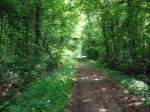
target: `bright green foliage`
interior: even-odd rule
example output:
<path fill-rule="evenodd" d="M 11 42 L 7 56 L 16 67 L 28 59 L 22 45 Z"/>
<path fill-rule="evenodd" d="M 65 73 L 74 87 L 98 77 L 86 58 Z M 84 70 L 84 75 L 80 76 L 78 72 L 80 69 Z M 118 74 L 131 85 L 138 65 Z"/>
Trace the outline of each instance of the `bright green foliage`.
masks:
<path fill-rule="evenodd" d="M 98 38 L 93 38 L 89 39 L 85 39 L 84 41 L 84 45 L 82 47 L 82 54 L 87 55 L 89 59 L 91 59 L 98 60 L 99 56 L 99 52 L 100 48 L 99 46 L 99 42 Z"/>
<path fill-rule="evenodd" d="M 148 76 L 142 74 L 150 74 L 150 15 L 149 11 L 150 3 L 148 0 L 0 0 L 0 89 L 3 91 L 0 91 L 1 98 L 0 103 L 15 96 L 19 92 L 21 93 L 26 85 L 41 79 L 44 77 L 46 72 L 51 71 L 60 66 L 71 59 L 67 57 L 73 52 L 76 52 L 76 49 L 80 47 L 82 42 L 82 53 L 88 57 L 104 64 L 112 68 L 131 74 L 136 74 L 142 78 L 147 79 Z M 35 83 L 36 87 L 31 86 L 23 95 L 16 101 L 16 105 L 11 107 L 12 111 L 18 111 L 12 109 L 20 109 L 25 106 L 31 111 L 30 108 L 37 112 L 38 107 L 40 112 L 41 105 L 44 105 L 46 109 L 51 109 L 55 112 L 60 111 L 64 107 L 61 107 L 61 101 L 66 97 L 61 97 L 60 100 L 54 97 L 55 91 L 58 92 L 56 88 L 59 90 L 58 96 L 64 95 L 63 90 L 67 91 L 64 85 L 66 79 L 60 80 L 60 75 L 53 76 Z M 46 94 L 48 92 L 50 99 L 50 103 L 44 101 L 48 101 Z M 42 87 L 49 90 L 47 91 L 39 91 Z M 28 99 L 24 103 L 19 105 L 24 99 Z M 83 15 L 85 15 L 85 21 L 81 20 Z M 56 106 L 58 110 L 53 110 L 54 104 Z M 52 91 L 47 86 L 52 87 Z M 36 93 L 39 97 L 35 98 Z M 82 22 L 86 22 L 84 26 Z M 79 34 L 83 28 L 81 35 Z M 149 83 L 149 79 L 145 81 Z M 40 95 L 44 95 L 44 97 L 40 97 Z M 21 110 L 25 112 L 29 110 Z M 79 23 L 82 23 L 81 27 Z M 55 100 L 59 102 L 52 101 Z"/>
<path fill-rule="evenodd" d="M 64 0 L 6 0 L 1 0 L 0 3 L 0 75 L 0 82 L 5 83 L 14 83 L 14 81 L 11 82 L 6 79 L 11 79 L 11 74 L 13 77 L 17 76 L 15 84 L 20 88 L 21 88 L 26 84 L 41 77 L 41 73 L 45 71 L 51 70 L 56 67 L 58 67 L 62 63 L 64 51 L 68 49 L 74 51 L 72 50 L 76 50 L 76 44 L 72 45 L 74 46 L 70 48 L 72 41 L 77 42 L 72 35 L 76 26 L 77 21 L 79 16 L 77 11 L 73 4 L 65 4 Z"/>
<path fill-rule="evenodd" d="M 66 55 L 66 51 L 71 52 L 76 52 L 78 40 L 73 35 L 78 22 L 79 13 L 73 2 L 66 4 L 64 0 L 0 0 L 0 90 L 0 104 L 5 105 L 4 107 L 8 107 L 2 102 L 9 101 L 19 93 L 22 93 L 26 85 L 41 79 L 46 75 L 42 75 L 57 68 L 62 66 L 64 63 L 69 62 L 70 58 Z M 25 110 L 21 110 L 29 112 L 31 108 L 29 107 L 33 107 L 33 110 L 37 112 L 37 109 L 42 105 L 49 111 L 49 103 L 44 102 L 49 99 L 45 96 L 46 92 L 49 92 L 48 95 L 53 97 L 53 91 L 59 92 L 62 86 L 62 92 L 67 90 L 71 85 L 66 86 L 66 88 L 63 88 L 63 82 L 54 83 L 52 79 L 48 78 L 45 83 L 45 80 L 40 81 L 37 88 L 32 90 L 33 94 L 29 93 L 23 93 L 23 95 L 27 95 L 27 97 L 20 96 L 16 104 L 19 104 L 22 100 L 27 99 L 22 105 L 18 106 L 13 106 L 11 111 L 16 112 L 17 110 L 12 110 L 17 108 L 19 111 L 25 106 L 30 106 Z M 48 86 L 53 89 L 58 88 L 58 90 L 50 90 L 39 93 L 38 89 L 42 89 L 42 83 L 47 84 L 43 87 Z M 60 101 L 60 104 L 57 98 L 58 104 L 50 104 L 56 106 L 56 109 L 62 109 L 61 102 L 63 106 L 63 102 L 66 96 L 61 96 Z M 39 98 L 33 98 L 36 92 L 44 95 L 44 97 Z M 50 100 L 55 100 L 55 98 L 50 98 Z M 57 94 L 61 95 L 61 92 Z M 62 74 L 67 72 L 64 71 Z M 40 108 L 38 111 L 41 111 Z M 51 82 L 48 84 L 46 83 Z"/>
<path fill-rule="evenodd" d="M 71 62 L 73 63 L 67 64 L 63 67 L 59 69 L 57 69 L 52 73 L 48 73 L 46 77 L 40 80 L 35 82 L 28 87 L 27 88 L 24 92 L 12 101 L 13 103 L 14 104 L 9 107 L 8 108 L 9 112 L 64 112 L 64 110 L 66 106 L 69 102 L 68 102 L 70 94 L 71 94 L 71 88 L 72 90 L 75 68 L 75 62 Z"/>
<path fill-rule="evenodd" d="M 149 30 L 150 22 L 150 14 L 148 8 L 150 6 L 150 2 L 146 0 L 93 0 L 95 1 L 87 0 L 79 0 L 81 1 L 77 2 L 81 6 L 80 8 L 82 12 L 84 12 L 87 17 L 87 28 L 86 26 L 83 33 L 83 37 L 84 37 L 86 42 L 84 43 L 83 44 L 83 52 L 91 58 L 95 59 L 96 56 L 98 60 L 99 61 L 105 63 L 110 67 L 119 70 L 132 74 L 132 73 L 143 74 L 148 74 L 150 69 L 149 70 L 150 62 L 150 34 Z M 97 56 L 93 55 L 92 51 L 96 52 Z M 89 56 L 90 53 L 93 57 Z M 95 41 L 93 44 L 93 40 Z"/>

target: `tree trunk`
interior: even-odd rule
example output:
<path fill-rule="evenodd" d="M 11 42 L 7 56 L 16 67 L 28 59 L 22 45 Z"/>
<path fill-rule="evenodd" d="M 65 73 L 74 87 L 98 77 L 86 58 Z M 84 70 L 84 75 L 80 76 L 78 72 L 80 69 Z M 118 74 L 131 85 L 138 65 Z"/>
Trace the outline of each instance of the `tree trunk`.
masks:
<path fill-rule="evenodd" d="M 35 53 L 36 55 L 40 55 L 38 54 L 40 45 L 41 33 L 41 4 L 40 0 L 36 0 L 35 3 L 35 46 L 36 44 Z"/>
<path fill-rule="evenodd" d="M 3 23 L 4 17 L 2 12 L 1 15 L 1 19 L 0 24 L 1 22 L 0 27 L 0 57 L 1 59 L 2 48 L 2 44 L 3 32 Z"/>
<path fill-rule="evenodd" d="M 135 36 L 137 35 L 133 35 L 136 33 L 134 33 L 136 28 L 134 26 L 134 7 L 133 9 L 134 5 L 133 7 L 134 3 L 133 5 L 133 0 L 128 0 L 127 3 L 128 10 L 127 11 L 127 15 L 128 13 L 127 19 L 128 23 L 126 24 L 128 24 L 127 35 L 129 39 L 128 43 L 129 53 L 132 60 L 133 61 L 134 61 L 136 56 L 134 55 L 136 55 L 135 50 L 136 50 L 135 41 Z"/>
<path fill-rule="evenodd" d="M 107 36 L 106 31 L 106 24 L 103 23 L 102 29 L 103 31 L 103 38 L 105 46 L 106 52 L 106 58 L 107 60 L 106 61 L 108 62 L 110 56 L 109 49 Z"/>

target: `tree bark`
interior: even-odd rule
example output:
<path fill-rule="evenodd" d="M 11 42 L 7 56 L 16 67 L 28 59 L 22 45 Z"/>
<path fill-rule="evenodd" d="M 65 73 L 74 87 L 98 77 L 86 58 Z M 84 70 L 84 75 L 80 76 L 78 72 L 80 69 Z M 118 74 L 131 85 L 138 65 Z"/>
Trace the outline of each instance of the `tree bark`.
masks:
<path fill-rule="evenodd" d="M 35 3 L 35 44 L 36 46 L 35 51 L 36 55 L 40 55 L 38 54 L 40 45 L 41 33 L 41 1 L 40 0 L 36 0 Z"/>
<path fill-rule="evenodd" d="M 108 59 L 106 61 L 108 62 L 110 56 L 109 49 L 107 36 L 106 31 L 106 24 L 103 23 L 102 29 L 103 31 L 103 38 L 105 46 L 106 52 L 106 57 L 107 55 L 106 59 Z"/>
<path fill-rule="evenodd" d="M 2 48 L 2 44 L 3 32 L 3 23 L 4 17 L 2 12 L 1 15 L 1 19 L 0 24 L 1 22 L 0 27 L 0 56 L 1 58 Z"/>
<path fill-rule="evenodd" d="M 136 34 L 135 36 L 134 33 L 136 31 L 133 31 L 137 28 L 134 28 L 134 11 L 133 4 L 134 6 L 133 2 L 135 1 L 131 0 L 128 0 L 127 3 L 127 9 L 128 7 L 127 13 L 128 14 L 127 17 L 128 24 L 127 22 L 128 26 L 127 32 L 128 40 L 129 40 L 128 43 L 129 53 L 132 60 L 133 61 L 134 61 L 136 56 L 134 55 L 136 55 L 135 50 L 136 49 L 135 42 L 135 38 Z"/>

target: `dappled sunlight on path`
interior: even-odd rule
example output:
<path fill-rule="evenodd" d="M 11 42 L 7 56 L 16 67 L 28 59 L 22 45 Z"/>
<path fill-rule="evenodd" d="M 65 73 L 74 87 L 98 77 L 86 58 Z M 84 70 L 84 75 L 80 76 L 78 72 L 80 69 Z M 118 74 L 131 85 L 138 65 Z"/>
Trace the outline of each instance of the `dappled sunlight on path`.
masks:
<path fill-rule="evenodd" d="M 120 89 L 118 86 L 109 79 L 100 73 L 100 72 L 93 68 L 89 67 L 88 66 L 84 64 L 79 62 L 76 68 L 76 78 L 74 87 L 71 99 L 70 106 L 68 112 L 149 112 L 149 108 L 147 106 L 146 108 L 142 107 L 142 102 L 141 102 L 139 97 L 132 95 L 129 94 L 128 91 Z"/>

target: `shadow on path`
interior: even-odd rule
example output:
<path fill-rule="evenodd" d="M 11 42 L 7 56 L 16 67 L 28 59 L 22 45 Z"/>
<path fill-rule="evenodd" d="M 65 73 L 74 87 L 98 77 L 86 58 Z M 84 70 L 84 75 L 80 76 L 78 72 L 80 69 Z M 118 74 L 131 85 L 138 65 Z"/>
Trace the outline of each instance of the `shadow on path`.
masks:
<path fill-rule="evenodd" d="M 116 85 L 109 79 L 100 73 L 100 72 L 93 68 L 89 67 L 86 65 L 80 62 L 78 62 L 76 69 L 76 79 L 72 95 L 70 103 L 70 106 L 67 112 L 150 112 L 150 107 L 142 107 L 139 97 L 132 95 L 130 95 L 127 91 L 123 90 Z"/>

